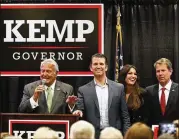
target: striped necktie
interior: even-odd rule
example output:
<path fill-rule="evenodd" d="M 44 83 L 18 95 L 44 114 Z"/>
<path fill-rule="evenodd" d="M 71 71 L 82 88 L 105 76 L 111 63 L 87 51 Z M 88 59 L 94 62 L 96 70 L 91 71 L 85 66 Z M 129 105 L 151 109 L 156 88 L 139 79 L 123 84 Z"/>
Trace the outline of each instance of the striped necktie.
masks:
<path fill-rule="evenodd" d="M 47 103 L 49 114 L 51 110 L 52 100 L 52 88 L 50 87 L 48 87 L 46 91 L 47 91 Z"/>

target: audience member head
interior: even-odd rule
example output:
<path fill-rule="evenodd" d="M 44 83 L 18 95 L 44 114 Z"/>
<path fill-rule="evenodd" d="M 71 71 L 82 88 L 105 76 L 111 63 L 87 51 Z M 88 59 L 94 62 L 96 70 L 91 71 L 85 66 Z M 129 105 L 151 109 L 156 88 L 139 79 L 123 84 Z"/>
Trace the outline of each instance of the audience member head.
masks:
<path fill-rule="evenodd" d="M 140 95 L 143 91 L 143 90 L 139 85 L 139 77 L 137 69 L 134 65 L 132 65 L 126 64 L 128 65 L 124 65 L 119 74 L 119 83 L 122 83 L 123 84 L 125 88 L 125 92 L 126 94 L 130 94 L 130 100 L 128 100 L 127 104 L 129 108 L 134 109 L 138 109 L 141 105 L 142 103 L 139 96 L 140 96 Z"/>
<path fill-rule="evenodd" d="M 10 135 L 8 132 L 4 132 L 0 133 L 0 139 L 23 139 L 21 137 L 17 136 Z"/>
<path fill-rule="evenodd" d="M 157 138 L 160 139 L 175 139 L 175 137 L 173 135 L 165 133 L 166 134 L 162 134 Z"/>
<path fill-rule="evenodd" d="M 10 136 L 11 135 L 7 132 L 1 132 L 0 135 L 0 139 L 6 137 L 6 136 Z"/>
<path fill-rule="evenodd" d="M 40 76 L 41 79 L 45 79 L 46 80 L 45 84 L 48 86 L 52 85 L 56 79 L 57 75 L 59 70 L 58 65 L 53 59 L 45 59 L 45 60 L 41 62 L 40 69 L 41 72 L 39 73 L 41 73 Z"/>
<path fill-rule="evenodd" d="M 34 139 L 59 139 L 58 133 L 51 129 L 52 128 L 46 127 L 41 127 L 37 129 L 34 134 Z"/>
<path fill-rule="evenodd" d="M 81 120 L 76 122 L 71 126 L 70 131 L 70 139 L 94 139 L 95 137 L 95 131 L 94 126 L 90 123 L 86 121 Z"/>
<path fill-rule="evenodd" d="M 23 139 L 21 137 L 17 136 L 7 136 L 5 137 L 1 139 Z"/>
<path fill-rule="evenodd" d="M 151 129 L 146 125 L 142 123 L 138 122 L 134 124 L 127 130 L 127 131 L 125 135 L 124 139 L 153 139 L 153 133 Z"/>
<path fill-rule="evenodd" d="M 175 124 L 176 130 L 176 135 L 177 139 L 179 139 L 179 120 L 174 120 L 173 123 Z"/>
<path fill-rule="evenodd" d="M 170 60 L 166 58 L 162 58 L 158 60 L 154 63 L 154 66 L 156 70 L 156 76 L 158 81 L 163 87 L 170 81 L 173 70 L 172 68 L 172 64 Z"/>
<path fill-rule="evenodd" d="M 100 139 L 123 139 L 123 137 L 120 131 L 117 129 L 113 127 L 107 127 L 101 131 L 100 135 Z"/>

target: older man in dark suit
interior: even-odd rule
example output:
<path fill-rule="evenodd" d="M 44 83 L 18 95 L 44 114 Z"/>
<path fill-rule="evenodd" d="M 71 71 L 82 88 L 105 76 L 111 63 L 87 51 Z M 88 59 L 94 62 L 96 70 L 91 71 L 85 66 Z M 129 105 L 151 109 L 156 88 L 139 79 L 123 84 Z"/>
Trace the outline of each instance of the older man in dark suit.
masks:
<path fill-rule="evenodd" d="M 124 87 L 123 85 L 110 80 L 106 77 L 106 72 L 108 68 L 107 62 L 107 58 L 102 54 L 98 54 L 93 55 L 91 59 L 90 70 L 93 72 L 94 76 L 94 80 L 83 86 L 78 89 L 78 95 L 77 110 L 72 114 L 76 114 L 79 115 L 89 122 L 93 124 L 95 128 L 96 132 L 96 138 L 99 138 L 99 135 L 100 131 L 106 127 L 112 126 L 122 131 L 126 132 L 130 125 L 130 120 L 126 103 L 124 95 Z"/>
<path fill-rule="evenodd" d="M 52 59 L 47 59 L 43 61 L 42 62 L 40 68 L 41 69 L 40 74 L 41 72 L 40 76 L 41 80 L 28 84 L 24 87 L 23 96 L 22 100 L 19 106 L 19 112 L 24 113 L 46 113 L 59 114 L 70 113 L 70 112 L 73 108 L 75 101 L 76 103 L 77 97 L 73 95 L 73 87 L 70 85 L 56 80 L 57 75 L 59 70 L 57 63 Z"/>
<path fill-rule="evenodd" d="M 154 66 L 156 70 L 156 76 L 159 83 L 148 87 L 146 89 L 148 97 L 147 105 L 149 112 L 149 119 L 148 123 L 151 127 L 151 125 L 156 125 L 163 122 L 168 122 L 172 123 L 174 120 L 179 119 L 179 108 L 178 110 L 179 102 L 179 95 L 178 84 L 174 82 L 171 80 L 171 76 L 173 71 L 172 67 L 172 63 L 168 59 L 164 58 L 161 58 L 154 63 Z"/>

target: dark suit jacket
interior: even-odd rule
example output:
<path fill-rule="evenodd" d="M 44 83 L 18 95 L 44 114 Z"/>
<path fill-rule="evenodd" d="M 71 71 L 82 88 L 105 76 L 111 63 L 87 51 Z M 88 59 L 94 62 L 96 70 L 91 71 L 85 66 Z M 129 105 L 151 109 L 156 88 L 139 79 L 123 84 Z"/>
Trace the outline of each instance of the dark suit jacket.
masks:
<path fill-rule="evenodd" d="M 123 85 L 112 81 L 108 79 L 108 81 L 107 79 L 109 91 L 108 89 L 109 94 L 108 103 L 108 113 L 109 125 L 118 129 L 122 131 L 122 129 L 125 133 L 130 126 L 130 120 L 129 116 L 125 99 L 124 94 L 124 87 Z M 89 83 L 83 86 L 78 89 L 78 97 L 77 108 L 78 110 L 82 110 L 84 115 L 84 119 L 93 124 L 95 128 L 96 132 L 96 136 L 97 138 L 99 137 L 100 127 L 100 116 L 98 100 L 95 88 L 95 85 L 94 80 Z"/>
<path fill-rule="evenodd" d="M 39 106 L 34 109 L 33 110 L 30 103 L 30 99 L 33 95 L 35 89 L 38 85 L 42 84 L 41 80 L 37 81 L 36 81 L 29 84 L 25 85 L 23 93 L 23 97 L 21 102 L 19 106 L 19 112 L 24 113 L 49 113 L 48 110 L 47 102 L 46 101 L 45 92 L 42 92 L 40 98 L 39 96 L 38 102 Z M 73 88 L 71 85 L 58 81 L 56 81 L 55 87 L 54 94 L 52 102 L 51 114 L 60 114 L 69 113 L 68 106 L 66 103 L 66 97 L 73 94 Z"/>
<path fill-rule="evenodd" d="M 179 108 L 178 110 L 179 102 L 179 95 L 178 84 L 173 82 L 171 87 L 167 104 L 165 113 L 163 116 L 162 114 L 160 106 L 159 95 L 158 91 L 159 87 L 159 84 L 157 84 L 147 87 L 146 89 L 148 97 L 148 102 L 147 106 L 149 111 L 149 117 L 148 122 L 149 126 L 158 124 L 162 122 L 172 122 L 174 120 L 179 119 Z"/>

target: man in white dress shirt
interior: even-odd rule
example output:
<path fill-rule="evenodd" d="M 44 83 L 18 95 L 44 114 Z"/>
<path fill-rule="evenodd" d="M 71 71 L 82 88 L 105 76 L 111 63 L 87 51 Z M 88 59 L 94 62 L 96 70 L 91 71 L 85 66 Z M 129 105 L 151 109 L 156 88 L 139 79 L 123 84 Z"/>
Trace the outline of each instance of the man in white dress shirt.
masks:
<path fill-rule="evenodd" d="M 80 87 L 78 90 L 78 100 L 76 105 L 77 109 L 73 114 L 79 115 L 89 122 L 92 123 L 95 128 L 96 134 L 96 139 L 100 138 L 99 137 L 100 131 L 107 127 L 111 126 L 116 128 L 124 133 L 125 133 L 130 126 L 130 120 L 126 103 L 124 95 L 124 85 L 120 84 L 108 79 L 106 76 L 106 72 L 108 68 L 107 59 L 105 55 L 97 53 L 92 56 L 90 65 L 90 69 L 93 73 L 94 75 L 94 79 L 90 82 L 85 85 Z"/>
<path fill-rule="evenodd" d="M 19 112 L 24 113 L 42 113 L 61 114 L 70 113 L 72 110 L 76 101 L 77 101 L 77 97 L 73 95 L 73 87 L 70 85 L 56 80 L 59 71 L 58 64 L 52 59 L 47 59 L 43 61 L 42 60 L 40 67 L 40 78 L 41 80 L 36 81 L 29 84 L 25 85 L 24 89 L 23 94 L 22 100 L 19 106 Z"/>
<path fill-rule="evenodd" d="M 171 79 L 172 71 L 173 73 L 172 64 L 169 59 L 165 58 L 161 58 L 154 63 L 154 66 L 156 70 L 156 76 L 159 83 L 148 87 L 146 89 L 148 97 L 145 105 L 147 106 L 149 114 L 148 124 L 151 126 L 152 125 L 158 125 L 159 123 L 166 122 L 173 123 L 171 122 L 179 118 L 179 108 L 178 110 L 179 102 L 179 95 L 178 84 L 173 82 Z"/>

